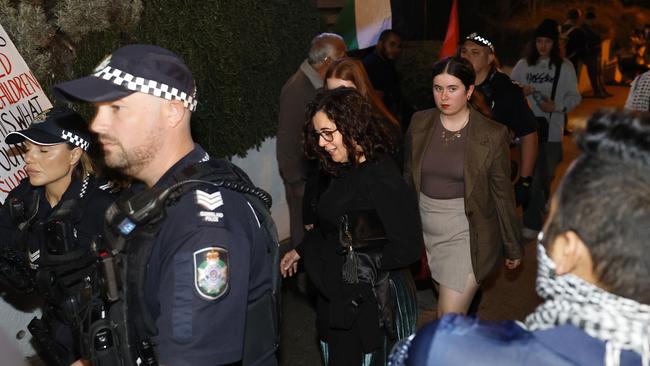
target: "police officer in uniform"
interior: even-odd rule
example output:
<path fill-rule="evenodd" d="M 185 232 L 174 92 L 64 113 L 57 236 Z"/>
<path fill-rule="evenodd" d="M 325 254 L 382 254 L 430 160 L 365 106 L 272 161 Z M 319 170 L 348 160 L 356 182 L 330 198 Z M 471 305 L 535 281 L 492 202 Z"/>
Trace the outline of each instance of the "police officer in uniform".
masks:
<path fill-rule="evenodd" d="M 476 88 L 485 98 L 493 114 L 492 119 L 505 125 L 513 132 L 515 138 L 521 140 L 521 154 L 519 176 L 515 184 L 515 190 L 517 205 L 527 206 L 531 196 L 531 187 L 533 174 L 538 152 L 538 140 L 536 119 L 529 107 L 520 86 L 512 82 L 508 76 L 497 69 L 494 45 L 489 39 L 477 33 L 471 33 L 465 39 L 460 48 L 460 56 L 471 62 L 477 75 L 476 82 Z"/>
<path fill-rule="evenodd" d="M 124 299 L 127 335 L 123 336 L 132 352 L 115 352 L 121 363 L 103 363 L 101 354 L 116 344 L 110 342 L 98 347 L 107 332 L 96 335 L 91 354 L 94 364 L 134 364 L 132 357 L 146 364 L 187 365 L 197 366 L 235 363 L 266 365 L 277 365 L 274 353 L 277 347 L 276 301 L 262 301 L 274 292 L 273 254 L 277 255 L 276 240 L 266 227 L 270 220 L 248 192 L 256 191 L 255 187 L 242 189 L 241 185 L 221 186 L 209 180 L 195 179 L 207 163 L 212 173 L 230 164 L 220 159 L 212 159 L 202 147 L 194 143 L 190 131 L 190 118 L 197 105 L 197 90 L 192 74 L 182 59 L 171 51 L 153 45 L 130 45 L 118 49 L 98 66 L 92 75 L 56 85 L 54 91 L 60 98 L 93 103 L 97 110 L 90 129 L 97 134 L 108 166 L 119 170 L 138 181 L 108 212 L 109 228 L 118 234 L 109 245 L 116 258 L 126 284 L 118 293 Z M 154 353 L 147 353 L 152 344 Z"/>
<path fill-rule="evenodd" d="M 35 291 L 44 298 L 42 319 L 34 318 L 28 327 L 39 355 L 49 365 L 68 365 L 80 358 L 79 339 L 76 329 L 80 315 L 91 300 L 89 296 L 90 284 L 89 280 L 93 275 L 95 257 L 91 251 L 92 243 L 103 230 L 104 213 L 114 199 L 106 189 L 110 186 L 94 177 L 94 167 L 87 153 L 91 146 L 91 140 L 86 121 L 77 113 L 67 107 L 55 107 L 36 117 L 28 129 L 9 133 L 4 141 L 8 144 L 23 144 L 14 151 L 22 151 L 25 162 L 25 171 L 28 176 L 7 197 L 0 212 L 0 281 L 18 291 L 27 292 Z"/>

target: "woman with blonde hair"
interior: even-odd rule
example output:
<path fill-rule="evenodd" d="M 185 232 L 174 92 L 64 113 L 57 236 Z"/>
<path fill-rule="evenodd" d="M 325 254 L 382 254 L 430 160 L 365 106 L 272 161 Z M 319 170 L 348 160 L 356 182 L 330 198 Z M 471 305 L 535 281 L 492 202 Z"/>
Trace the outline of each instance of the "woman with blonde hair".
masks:
<path fill-rule="evenodd" d="M 9 133 L 4 141 L 8 144 L 21 144 L 14 151 L 22 151 L 27 175 L 9 194 L 0 212 L 0 282 L 20 292 L 37 292 L 44 300 L 42 319 L 34 318 L 28 327 L 34 336 L 33 340 L 40 357 L 50 365 L 68 365 L 81 358 L 79 342 L 73 330 L 81 328 L 80 320 L 92 299 L 88 297 L 90 279 L 94 274 L 97 259 L 96 246 L 103 231 L 104 213 L 113 200 L 111 194 L 105 190 L 110 185 L 104 184 L 94 176 L 96 170 L 88 154 L 92 144 L 86 121 L 77 113 L 67 107 L 55 107 L 36 117 L 29 128 Z M 53 341 L 44 342 L 45 338 Z"/>

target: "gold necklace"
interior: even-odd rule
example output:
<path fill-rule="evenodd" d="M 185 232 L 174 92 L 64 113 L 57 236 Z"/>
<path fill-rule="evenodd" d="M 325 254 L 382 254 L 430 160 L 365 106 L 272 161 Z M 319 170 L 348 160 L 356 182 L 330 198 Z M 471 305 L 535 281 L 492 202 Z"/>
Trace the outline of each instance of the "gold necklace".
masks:
<path fill-rule="evenodd" d="M 449 145 L 462 137 L 462 132 L 469 120 L 469 113 L 467 118 L 460 129 L 456 131 L 450 131 L 445 128 L 442 120 L 442 116 L 440 116 L 440 120 L 442 129 L 442 133 L 441 135 L 443 142 L 443 146 L 447 147 Z"/>

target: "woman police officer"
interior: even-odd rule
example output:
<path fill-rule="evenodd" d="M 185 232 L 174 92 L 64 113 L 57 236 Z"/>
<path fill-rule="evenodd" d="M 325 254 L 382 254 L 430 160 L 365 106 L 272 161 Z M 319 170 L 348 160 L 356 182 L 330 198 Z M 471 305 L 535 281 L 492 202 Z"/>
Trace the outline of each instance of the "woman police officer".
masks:
<path fill-rule="evenodd" d="M 80 358 L 78 343 L 74 334 L 82 312 L 88 303 L 89 284 L 87 280 L 93 273 L 95 259 L 90 244 L 97 239 L 103 228 L 104 213 L 112 201 L 110 193 L 104 190 L 110 185 L 100 186 L 99 180 L 94 176 L 95 170 L 88 154 L 91 144 L 91 137 L 84 119 L 71 109 L 64 107 L 55 107 L 36 117 L 28 129 L 9 133 L 4 141 L 8 144 L 22 144 L 27 178 L 9 193 L 0 211 L 0 281 L 22 292 L 37 291 L 44 299 L 42 318 L 33 320 L 28 327 L 34 336 L 35 344 L 40 356 L 50 365 L 69 364 Z"/>

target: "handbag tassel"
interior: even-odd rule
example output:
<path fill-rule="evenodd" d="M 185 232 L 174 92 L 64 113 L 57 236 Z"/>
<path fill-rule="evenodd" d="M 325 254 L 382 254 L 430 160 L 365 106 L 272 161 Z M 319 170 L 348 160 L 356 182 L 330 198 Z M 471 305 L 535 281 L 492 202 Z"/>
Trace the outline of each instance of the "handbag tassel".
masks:
<path fill-rule="evenodd" d="M 357 284 L 359 281 L 357 273 L 359 263 L 358 262 L 358 258 L 354 250 L 350 247 L 347 254 L 344 260 L 342 271 L 342 275 L 344 283 L 351 284 Z"/>

